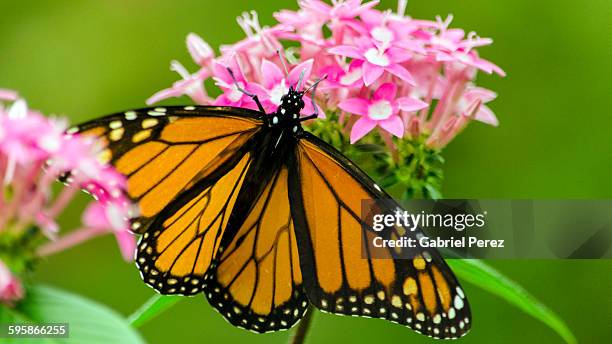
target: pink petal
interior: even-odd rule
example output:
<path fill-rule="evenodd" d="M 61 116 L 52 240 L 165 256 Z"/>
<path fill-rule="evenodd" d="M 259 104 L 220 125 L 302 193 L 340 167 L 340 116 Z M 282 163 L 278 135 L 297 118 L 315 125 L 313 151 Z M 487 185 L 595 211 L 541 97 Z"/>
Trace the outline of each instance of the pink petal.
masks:
<path fill-rule="evenodd" d="M 266 59 L 264 59 L 261 66 L 262 72 L 263 86 L 268 89 L 271 89 L 282 81 L 285 77 L 283 71 L 275 64 Z"/>
<path fill-rule="evenodd" d="M 396 136 L 400 138 L 402 138 L 404 133 L 404 124 L 402 120 L 399 116 L 392 116 L 387 119 L 382 121 L 377 122 L 383 129 Z"/>
<path fill-rule="evenodd" d="M 478 62 L 479 68 L 483 68 L 484 71 L 486 67 L 486 69 L 496 73 L 501 76 L 505 78 L 506 74 L 500 67 L 489 61 L 482 59 L 478 59 Z"/>
<path fill-rule="evenodd" d="M 303 108 L 302 113 L 303 115 L 307 115 L 314 114 L 314 107 L 313 109 L 311 98 L 307 96 L 304 96 L 303 99 L 305 103 L 304 110 Z M 322 108 L 317 104 L 315 104 L 317 108 L 318 112 L 318 118 L 326 118 L 326 116 Z"/>
<path fill-rule="evenodd" d="M 366 115 L 368 111 L 369 103 L 367 100 L 360 98 L 351 98 L 341 101 L 337 106 L 344 111 L 354 114 L 359 115 Z"/>
<path fill-rule="evenodd" d="M 245 82 L 246 80 L 243 72 L 238 62 L 235 54 L 223 58 L 221 62 L 217 61 L 213 61 L 213 76 L 218 79 L 221 80 L 227 84 L 233 84 L 233 80 L 227 69 L 231 69 L 235 77 L 238 81 Z"/>
<path fill-rule="evenodd" d="M 463 29 L 447 29 L 444 35 L 447 39 L 458 42 L 458 41 L 462 40 L 465 35 L 465 33 Z"/>
<path fill-rule="evenodd" d="M 404 62 L 410 59 L 412 54 L 406 53 L 405 49 L 393 47 L 390 48 L 389 48 L 385 51 L 385 55 L 388 56 L 390 61 L 392 62 L 399 63 Z"/>
<path fill-rule="evenodd" d="M 166 99 L 174 97 L 179 97 L 183 94 L 182 90 L 178 90 L 173 88 L 169 88 L 158 91 L 149 98 L 145 101 L 147 105 L 151 105 L 160 101 Z"/>
<path fill-rule="evenodd" d="M 376 127 L 377 122 L 370 120 L 365 116 L 358 119 L 353 126 L 351 131 L 350 140 L 352 144 L 359 140 L 369 132 Z"/>
<path fill-rule="evenodd" d="M 85 226 L 93 228 L 104 229 L 110 229 L 111 226 L 107 218 L 106 213 L 106 209 L 101 203 L 97 202 L 91 202 L 87 207 L 82 217 L 82 221 Z"/>
<path fill-rule="evenodd" d="M 1 89 L 0 87 L 0 100 L 10 101 L 14 101 L 18 99 L 18 94 L 16 91 L 8 89 Z"/>
<path fill-rule="evenodd" d="M 214 53 L 211 47 L 198 35 L 194 33 L 189 33 L 187 37 L 187 46 L 190 53 L 194 61 L 198 64 L 202 66 L 206 65 L 214 57 Z"/>
<path fill-rule="evenodd" d="M 357 15 L 366 11 L 374 7 L 379 4 L 380 1 L 376 0 L 365 3 L 352 11 L 353 15 Z M 361 0 L 355 0 L 354 3 L 355 3 L 352 7 L 356 6 L 356 5 L 361 3 Z"/>
<path fill-rule="evenodd" d="M 363 79 L 365 86 L 369 86 L 375 82 L 382 75 L 384 71 L 384 68 L 374 65 L 366 61 L 363 65 Z"/>
<path fill-rule="evenodd" d="M 490 108 L 486 107 L 488 106 L 481 105 L 478 112 L 476 114 L 475 119 L 481 122 L 494 126 L 498 126 L 499 122 L 497 118 Z"/>
<path fill-rule="evenodd" d="M 232 101 L 227 94 L 223 93 L 217 97 L 212 103 L 212 105 L 221 106 L 239 106 L 240 103 Z"/>
<path fill-rule="evenodd" d="M 344 56 L 357 59 L 363 59 L 363 55 L 361 51 L 357 47 L 346 45 L 341 45 L 339 46 L 333 47 L 329 49 L 328 48 L 328 52 L 332 54 Z"/>
<path fill-rule="evenodd" d="M 484 104 L 493 100 L 497 97 L 496 93 L 490 90 L 484 88 L 478 87 L 471 87 L 473 88 L 469 88 L 466 92 L 465 97 L 471 100 L 476 99 L 480 99 Z"/>
<path fill-rule="evenodd" d="M 302 114 L 309 115 L 314 113 L 314 109 L 312 105 L 312 101 L 311 97 L 307 96 L 304 96 L 303 99 L 305 105 L 301 112 Z"/>
<path fill-rule="evenodd" d="M 136 241 L 134 235 L 126 230 L 124 231 L 115 232 L 115 237 L 117 241 L 121 253 L 123 257 L 126 261 L 131 261 L 134 259 L 134 255 L 136 248 Z"/>
<path fill-rule="evenodd" d="M 401 97 L 396 100 L 398 106 L 400 110 L 410 112 L 418 111 L 422 109 L 426 108 L 430 105 L 429 104 L 420 100 L 408 97 Z"/>
<path fill-rule="evenodd" d="M 213 74 L 214 78 L 228 85 L 232 85 L 233 81 L 228 71 L 226 66 L 214 60 L 213 65 Z M 238 78 L 238 75 L 236 75 L 236 71 L 233 71 L 235 76 Z"/>
<path fill-rule="evenodd" d="M 383 99 L 387 100 L 391 102 L 395 99 L 397 92 L 397 87 L 395 84 L 391 83 L 384 83 L 377 89 L 373 96 L 373 100 L 378 100 Z"/>
<path fill-rule="evenodd" d="M 289 85 L 297 86 L 302 71 L 304 71 L 304 74 L 301 87 L 302 85 L 302 88 L 308 79 L 309 81 L 312 70 L 314 59 L 310 59 L 303 62 L 291 69 L 287 78 Z"/>
<path fill-rule="evenodd" d="M 244 88 L 250 93 L 257 95 L 260 99 L 264 99 L 268 94 L 268 90 L 263 86 L 255 82 L 248 82 L 245 86 Z M 246 96 L 246 97 L 250 99 L 250 97 Z"/>
<path fill-rule="evenodd" d="M 405 81 L 409 84 L 415 87 L 416 83 L 410 72 L 405 68 L 402 66 L 398 64 L 392 64 L 384 68 L 387 70 L 387 71 Z"/>

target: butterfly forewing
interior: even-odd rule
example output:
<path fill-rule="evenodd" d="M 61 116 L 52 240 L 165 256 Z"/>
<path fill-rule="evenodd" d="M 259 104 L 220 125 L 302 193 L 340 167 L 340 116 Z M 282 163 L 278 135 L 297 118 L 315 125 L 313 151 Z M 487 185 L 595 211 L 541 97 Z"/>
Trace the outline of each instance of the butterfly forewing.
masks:
<path fill-rule="evenodd" d="M 246 110 L 209 107 L 168 107 L 135 110 L 109 116 L 86 123 L 68 132 L 97 137 L 103 146 L 100 157 L 103 161 L 112 163 L 118 171 L 127 176 L 127 194 L 131 200 L 138 204 L 138 213 L 132 221 L 132 228 L 135 232 L 144 233 L 156 216 L 182 192 L 187 190 L 201 180 L 210 179 L 221 167 L 228 171 L 231 163 L 236 163 L 235 156 L 243 153 L 247 143 L 260 129 L 262 122 L 256 117 L 256 113 Z"/>

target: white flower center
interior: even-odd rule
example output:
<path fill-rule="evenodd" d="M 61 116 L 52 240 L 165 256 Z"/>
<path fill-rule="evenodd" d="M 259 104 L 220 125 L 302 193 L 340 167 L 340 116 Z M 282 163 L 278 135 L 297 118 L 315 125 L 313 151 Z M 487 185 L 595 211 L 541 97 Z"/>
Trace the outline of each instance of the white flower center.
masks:
<path fill-rule="evenodd" d="M 348 73 L 347 73 L 340 78 L 340 83 L 343 85 L 351 85 L 357 81 L 358 80 L 362 78 L 362 69 L 360 68 L 354 68 L 356 69 L 352 71 Z"/>
<path fill-rule="evenodd" d="M 238 88 L 236 84 L 232 84 L 231 87 L 231 91 L 228 95 L 228 97 L 232 102 L 236 102 L 240 100 L 242 98 L 243 94 Z M 244 89 L 244 84 L 240 82 L 238 83 L 242 89 L 243 87 Z"/>
<path fill-rule="evenodd" d="M 392 31 L 387 28 L 382 26 L 377 26 L 379 27 L 376 27 L 371 30 L 371 34 L 374 39 L 382 43 L 386 46 L 387 45 L 393 40 L 394 36 Z"/>
<path fill-rule="evenodd" d="M 386 100 L 381 100 L 369 106 L 368 111 L 368 118 L 375 120 L 384 120 L 388 118 L 392 115 L 393 111 L 392 107 L 390 102 Z"/>
<path fill-rule="evenodd" d="M 383 52 L 375 48 L 370 48 L 365 54 L 366 59 L 371 63 L 379 66 L 383 66 L 384 67 L 389 65 L 389 59 L 385 56 Z"/>
<path fill-rule="evenodd" d="M 286 86 L 286 81 L 283 79 L 281 82 L 274 86 L 272 90 L 271 89 L 269 93 L 270 95 L 270 100 L 273 104 L 278 105 L 280 105 L 282 96 L 288 92 L 288 88 Z"/>
<path fill-rule="evenodd" d="M 27 106 L 26 102 L 22 99 L 18 99 L 18 100 L 14 102 L 11 106 L 8 111 L 8 118 L 19 119 L 25 118 L 27 115 L 28 109 L 27 111 Z"/>
<path fill-rule="evenodd" d="M 125 222 L 123 213 L 120 208 L 113 204 L 109 204 L 106 208 L 106 215 L 110 224 L 111 225 L 113 230 L 118 231 L 124 228 L 125 226 Z"/>
<path fill-rule="evenodd" d="M 49 151 L 54 152 L 58 151 L 61 146 L 61 142 L 57 139 L 55 135 L 45 135 L 41 137 L 40 142 L 41 147 L 42 147 Z"/>

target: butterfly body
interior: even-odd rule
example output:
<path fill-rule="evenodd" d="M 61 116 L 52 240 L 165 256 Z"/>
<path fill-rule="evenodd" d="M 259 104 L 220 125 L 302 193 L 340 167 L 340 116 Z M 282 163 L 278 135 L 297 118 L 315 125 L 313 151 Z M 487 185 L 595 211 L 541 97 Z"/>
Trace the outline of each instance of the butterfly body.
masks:
<path fill-rule="evenodd" d="M 71 132 L 100 137 L 107 147 L 105 157 L 128 178 L 127 194 L 139 206 L 140 212 L 133 222 L 133 230 L 142 235 L 138 244 L 136 262 L 144 281 L 162 294 L 193 295 L 203 293 L 214 308 L 233 325 L 257 332 L 267 332 L 288 329 L 300 320 L 311 304 L 323 311 L 337 314 L 381 318 L 407 326 L 420 333 L 439 338 L 455 338 L 466 334 L 472 324 L 469 305 L 456 279 L 440 255 L 434 249 L 413 253 L 413 259 L 395 260 L 397 252 L 390 250 L 376 260 L 368 250 L 362 251 L 362 242 L 376 234 L 360 218 L 361 200 L 383 200 L 391 198 L 361 170 L 331 146 L 302 129 L 301 123 L 317 115 L 301 117 L 304 92 L 290 88 L 275 113 L 266 114 L 261 106 L 259 111 L 227 107 L 171 107 L 135 110 L 113 115 L 81 125 Z M 392 209 L 398 205 L 391 201 L 386 210 Z M 384 234 L 389 238 L 399 233 Z M 423 235 L 418 231 L 409 235 Z"/>

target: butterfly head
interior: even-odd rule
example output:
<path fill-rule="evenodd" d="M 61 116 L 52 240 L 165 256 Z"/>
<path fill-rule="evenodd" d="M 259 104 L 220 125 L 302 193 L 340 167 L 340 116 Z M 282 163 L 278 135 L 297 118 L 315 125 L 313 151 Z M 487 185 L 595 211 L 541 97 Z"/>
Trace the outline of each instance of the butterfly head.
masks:
<path fill-rule="evenodd" d="M 291 87 L 290 87 L 287 93 L 281 97 L 281 103 L 277 110 L 277 115 L 282 119 L 289 120 L 293 119 L 294 120 L 300 118 L 300 113 L 304 108 L 305 104 L 303 99 L 304 93 L 303 91 L 298 91 Z"/>

